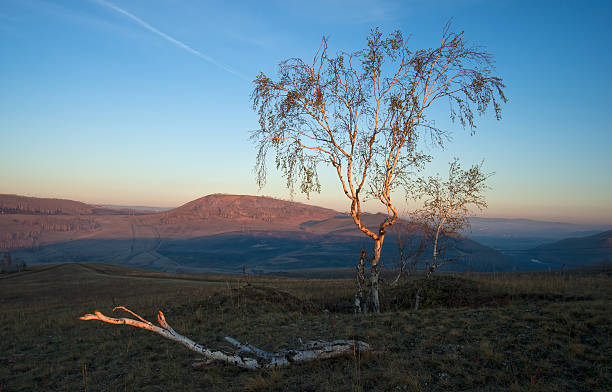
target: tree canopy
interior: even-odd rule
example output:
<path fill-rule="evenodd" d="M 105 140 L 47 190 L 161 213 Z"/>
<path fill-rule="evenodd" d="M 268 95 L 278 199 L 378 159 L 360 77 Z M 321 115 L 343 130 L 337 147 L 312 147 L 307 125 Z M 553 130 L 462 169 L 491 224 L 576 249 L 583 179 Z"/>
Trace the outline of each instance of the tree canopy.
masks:
<path fill-rule="evenodd" d="M 259 127 L 250 135 L 259 148 L 255 166 L 259 187 L 265 185 L 267 156 L 273 151 L 276 166 L 285 178 L 287 187 L 293 192 L 297 184 L 302 193 L 320 192 L 319 169 L 321 165 L 329 166 L 336 172 L 340 187 L 350 202 L 350 213 L 358 228 L 375 241 L 372 269 L 377 268 L 381 248 L 387 229 L 397 221 L 399 213 L 392 196 L 393 191 L 410 180 L 414 174 L 428 162 L 430 157 L 421 151 L 419 141 L 427 137 L 442 145 L 448 130 L 441 129 L 426 115 L 436 101 L 447 100 L 450 105 L 449 117 L 472 132 L 476 129 L 475 114 L 484 114 L 491 107 L 497 119 L 501 117 L 501 103 L 506 102 L 502 79 L 494 75 L 493 57 L 482 48 L 466 43 L 463 32 L 452 32 L 449 23 L 444 27 L 439 45 L 428 49 L 411 49 L 400 30 L 385 36 L 377 29 L 373 29 L 367 38 L 365 48 L 354 52 L 339 52 L 335 55 L 328 54 L 328 41 L 325 37 L 310 63 L 298 58 L 286 59 L 279 64 L 277 79 L 273 79 L 262 73 L 254 80 L 252 104 L 259 117 Z M 362 203 L 367 199 L 378 200 L 384 207 L 387 215 L 378 227 L 367 227 L 362 221 Z"/>

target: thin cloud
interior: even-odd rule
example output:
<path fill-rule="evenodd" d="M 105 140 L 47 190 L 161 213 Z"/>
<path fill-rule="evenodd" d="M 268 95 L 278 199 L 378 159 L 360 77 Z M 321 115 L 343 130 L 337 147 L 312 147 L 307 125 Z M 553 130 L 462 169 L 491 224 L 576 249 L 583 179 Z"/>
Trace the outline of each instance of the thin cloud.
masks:
<path fill-rule="evenodd" d="M 97 0 L 97 2 L 127 17 L 140 25 L 150 31 L 192 54 L 197 56 L 209 62 L 225 71 L 246 80 L 250 80 L 247 77 L 227 66 L 219 62 L 213 58 L 172 37 L 165 33 L 157 29 L 141 19 L 129 12 L 111 3 L 104 0 Z"/>

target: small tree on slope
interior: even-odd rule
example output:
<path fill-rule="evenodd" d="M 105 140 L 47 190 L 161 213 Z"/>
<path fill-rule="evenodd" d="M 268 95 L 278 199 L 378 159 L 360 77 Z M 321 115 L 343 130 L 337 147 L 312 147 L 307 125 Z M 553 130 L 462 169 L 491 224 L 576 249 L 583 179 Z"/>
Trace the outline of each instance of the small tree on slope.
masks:
<path fill-rule="evenodd" d="M 479 47 L 471 46 L 464 41 L 463 34 L 450 31 L 450 25 L 446 25 L 438 46 L 427 49 L 411 50 L 401 32 L 396 31 L 385 38 L 377 29 L 372 31 L 363 50 L 351 53 L 341 52 L 329 55 L 325 38 L 310 64 L 297 57 L 280 62 L 276 81 L 262 73 L 254 81 L 255 86 L 252 95 L 253 107 L 259 115 L 259 129 L 252 132 L 252 139 L 258 146 L 256 165 L 257 183 L 262 188 L 266 178 L 266 158 L 271 148 L 274 152 L 276 166 L 282 173 L 291 192 L 297 183 L 301 192 L 308 196 L 312 191 L 320 192 L 318 169 L 321 164 L 333 169 L 350 204 L 350 214 L 359 230 L 373 240 L 373 255 L 370 262 L 369 299 L 364 305 L 374 312 L 380 312 L 379 293 L 380 256 L 387 230 L 398 221 L 398 209 L 392 197 L 395 189 L 410 180 L 414 173 L 429 161 L 429 157 L 419 152 L 418 144 L 426 135 L 441 145 L 446 133 L 426 117 L 435 102 L 446 100 L 450 103 L 450 118 L 473 131 L 476 127 L 474 113 L 484 114 L 491 105 L 498 120 L 501 115 L 501 103 L 505 102 L 502 79 L 494 75 L 492 56 Z M 369 198 L 379 201 L 386 212 L 385 218 L 375 227 L 367 227 L 362 220 L 362 203 Z"/>
<path fill-rule="evenodd" d="M 430 261 L 426 262 L 425 277 L 416 290 L 414 309 L 418 310 L 421 298 L 421 290 L 429 278 L 436 270 L 454 259 L 448 256 L 446 252 L 455 246 L 462 232 L 470 226 L 468 216 L 472 207 L 482 210 L 487 207 L 483 192 L 487 189 L 486 181 L 493 173 L 483 173 L 482 164 L 474 165 L 467 170 L 462 169 L 456 157 L 449 165 L 448 179 L 442 179 L 439 175 L 425 179 L 419 178 L 411 185 L 407 186 L 406 193 L 415 199 L 424 201 L 422 207 L 411 215 L 412 220 L 421 230 L 427 242 L 432 245 L 432 253 Z"/>

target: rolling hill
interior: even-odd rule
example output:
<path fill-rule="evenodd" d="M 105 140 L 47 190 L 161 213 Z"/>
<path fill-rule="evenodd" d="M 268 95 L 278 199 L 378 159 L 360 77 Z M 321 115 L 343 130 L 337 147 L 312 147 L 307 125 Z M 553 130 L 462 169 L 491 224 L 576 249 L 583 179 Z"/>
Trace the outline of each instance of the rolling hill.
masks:
<path fill-rule="evenodd" d="M 612 225 L 598 224 L 582 224 L 562 222 L 539 221 L 528 219 L 471 217 L 469 220 L 471 225 L 470 230 L 463 234 L 483 244 L 504 252 L 529 249 L 542 245 L 568 238 L 592 235 L 611 229 Z"/>
<path fill-rule="evenodd" d="M 349 216 L 330 209 L 266 197 L 239 195 L 214 194 L 197 199 L 171 210 L 159 211 L 103 208 L 69 200 L 30 198 L 12 195 L 0 195 L 0 251 L 7 251 L 31 264 L 66 262 L 102 262 L 147 268 L 169 272 L 238 272 L 245 266 L 248 270 L 264 272 L 299 269 L 353 267 L 360 250 L 371 248 L 370 240 L 358 230 Z M 458 236 L 457 245 L 451 255 L 462 260 L 451 268 L 484 271 L 508 271 L 516 269 L 516 265 L 505 255 L 469 239 Z M 398 253 L 397 234 L 394 228 L 386 238 L 383 257 L 388 267 L 393 265 Z M 374 226 L 384 218 L 379 214 L 365 214 L 364 219 L 367 225 Z"/>
<path fill-rule="evenodd" d="M 604 232 L 589 236 L 564 239 L 550 244 L 542 245 L 526 251 L 527 255 L 533 263 L 544 263 L 554 268 L 560 268 L 564 266 L 567 268 L 574 268 L 603 262 L 612 260 L 612 229 Z"/>

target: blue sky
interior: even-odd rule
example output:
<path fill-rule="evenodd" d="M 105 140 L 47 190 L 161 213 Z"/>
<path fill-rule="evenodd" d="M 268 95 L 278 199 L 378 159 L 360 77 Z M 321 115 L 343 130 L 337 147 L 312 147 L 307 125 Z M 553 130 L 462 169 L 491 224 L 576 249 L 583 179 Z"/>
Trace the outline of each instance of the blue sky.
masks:
<path fill-rule="evenodd" d="M 454 140 L 443 150 L 431 149 L 436 158 L 429 171 L 442 171 L 453 156 L 459 156 L 464 166 L 484 160 L 486 169 L 495 172 L 488 195 L 489 208 L 483 215 L 599 223 L 612 223 L 612 127 L 607 117 L 612 99 L 609 71 L 612 67 L 611 2 L 533 1 L 259 1 L 212 2 L 168 0 L 150 1 L 124 0 L 1 0 L 0 9 L 0 192 L 45 197 L 57 197 L 107 204 L 176 206 L 209 193 L 260 194 L 289 199 L 279 174 L 272 169 L 268 185 L 259 192 L 252 172 L 256 149 L 248 140 L 249 131 L 257 127 L 257 118 L 250 105 L 251 81 L 260 71 L 273 76 L 280 61 L 290 57 L 312 58 L 324 35 L 329 37 L 329 51 L 361 49 L 370 29 L 377 26 L 385 33 L 397 29 L 412 35 L 411 44 L 414 48 L 435 46 L 445 23 L 452 18 L 454 30 L 464 30 L 467 40 L 484 46 L 495 56 L 498 74 L 505 80 L 509 99 L 499 123 L 490 114 L 480 119 L 476 136 L 449 122 L 444 110 L 432 114 L 439 125 L 448 125 Z M 344 211 L 349 207 L 331 172 L 323 174 L 323 193 L 312 196 L 310 202 Z"/>

